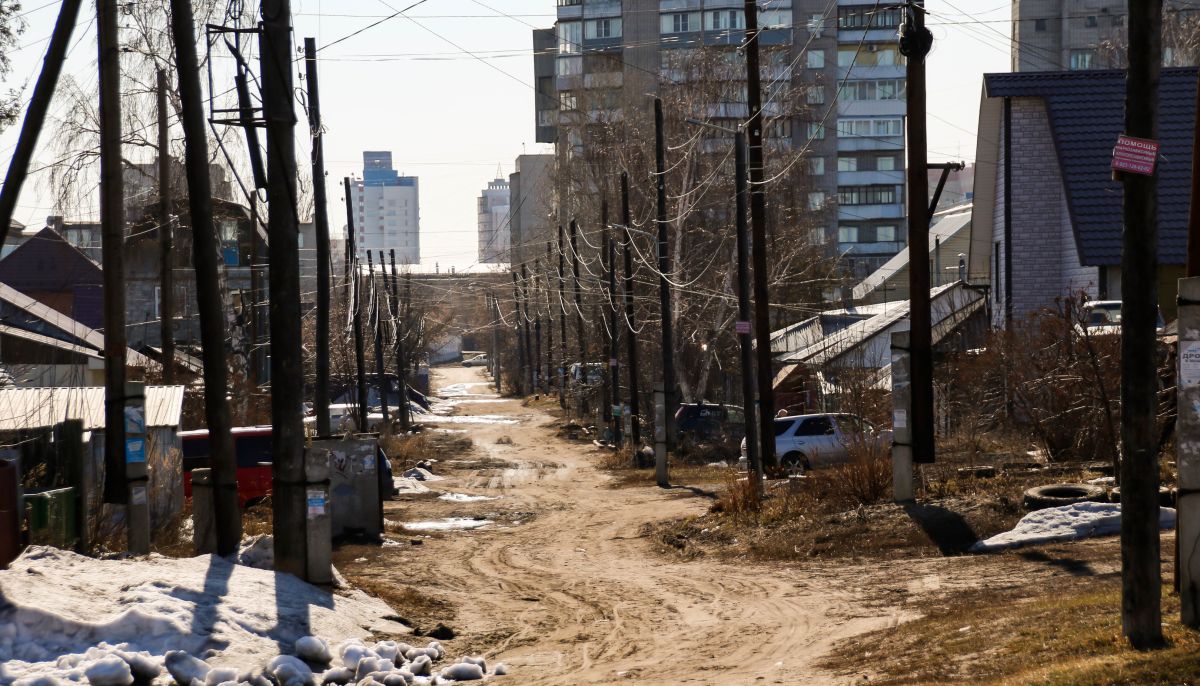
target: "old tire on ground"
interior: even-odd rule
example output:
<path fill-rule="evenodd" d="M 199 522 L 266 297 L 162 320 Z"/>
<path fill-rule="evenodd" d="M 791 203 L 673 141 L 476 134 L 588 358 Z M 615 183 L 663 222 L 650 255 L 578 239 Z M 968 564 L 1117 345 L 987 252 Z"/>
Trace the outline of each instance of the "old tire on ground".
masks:
<path fill-rule="evenodd" d="M 1175 507 L 1177 493 L 1175 489 L 1169 488 L 1164 486 L 1158 488 L 1158 499 L 1160 507 Z M 1109 501 L 1113 503 L 1121 503 L 1120 487 L 1114 487 L 1109 494 Z"/>
<path fill-rule="evenodd" d="M 1029 488 L 1024 493 L 1023 505 L 1029 510 L 1035 510 L 1084 502 L 1104 502 L 1106 498 L 1105 490 L 1101 487 L 1093 484 L 1073 483 L 1061 483 Z"/>

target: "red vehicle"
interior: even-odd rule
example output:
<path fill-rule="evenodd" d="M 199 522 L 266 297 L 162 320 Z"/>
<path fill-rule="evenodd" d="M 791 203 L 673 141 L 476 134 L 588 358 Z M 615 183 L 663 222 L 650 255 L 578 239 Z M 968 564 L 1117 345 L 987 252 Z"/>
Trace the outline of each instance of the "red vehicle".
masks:
<path fill-rule="evenodd" d="M 237 470 L 239 505 L 243 508 L 269 495 L 272 490 L 272 428 L 268 426 L 240 427 L 232 429 Z M 208 429 L 181 432 L 185 496 L 191 498 L 191 470 L 211 467 Z"/>

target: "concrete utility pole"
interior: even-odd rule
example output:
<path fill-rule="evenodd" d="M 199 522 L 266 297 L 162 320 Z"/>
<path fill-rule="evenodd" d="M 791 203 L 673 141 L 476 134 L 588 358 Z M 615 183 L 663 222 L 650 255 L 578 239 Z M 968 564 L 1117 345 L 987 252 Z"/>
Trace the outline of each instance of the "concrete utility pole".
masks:
<path fill-rule="evenodd" d="M 269 263 L 269 308 L 274 518 L 273 522 L 275 570 L 309 578 L 305 491 L 307 485 L 301 403 L 303 399 L 303 365 L 298 251 L 297 174 L 294 145 L 297 120 L 294 111 L 290 0 L 261 0 L 260 55 L 263 113 L 266 122 L 267 148 Z"/>
<path fill-rule="evenodd" d="M 906 100 L 907 116 L 908 247 L 910 256 L 921 256 L 914 259 L 913 264 L 924 264 L 929 252 L 928 234 L 929 230 L 926 116 L 926 72 L 924 60 L 932 45 L 932 35 L 924 26 L 925 9 L 910 0 L 906 3 L 904 22 L 900 28 L 900 51 L 906 58 L 907 94 Z M 914 463 L 933 463 L 935 458 L 933 403 L 932 338 L 930 306 L 930 278 L 927 268 L 909 268 L 910 309 L 910 338 L 911 412 L 908 422 L 911 426 L 911 455 Z"/>
<path fill-rule="evenodd" d="M 601 378 L 601 416 L 603 421 L 609 428 L 611 437 L 615 439 L 616 433 L 612 424 L 612 402 L 613 392 L 610 384 L 609 361 L 612 356 L 611 332 L 604 330 L 606 319 L 600 315 L 593 299 L 593 328 L 601 331 L 602 337 L 601 353 L 604 359 L 598 371 Z M 604 282 L 610 271 L 608 260 L 608 244 L 609 234 L 607 197 L 601 197 L 601 228 L 602 238 L 600 248 L 600 259 L 601 273 L 597 278 L 597 292 L 602 298 L 605 286 Z"/>
<path fill-rule="evenodd" d="M 166 71 L 160 68 L 157 72 L 158 159 L 159 223 L 160 269 L 160 332 L 163 367 L 163 384 L 169 386 L 175 384 L 175 345 L 173 329 L 174 313 L 173 234 L 174 229 L 171 192 L 167 94 L 168 86 Z"/>
<path fill-rule="evenodd" d="M 1188 228 L 1186 250 L 1186 277 L 1200 277 L 1200 78 L 1198 78 L 1195 107 L 1196 116 L 1194 121 L 1191 175 L 1190 202 L 1188 220 Z"/>
<path fill-rule="evenodd" d="M 608 365 L 610 373 L 611 399 L 612 406 L 621 406 L 619 355 L 620 338 L 618 324 L 618 310 L 616 301 L 615 254 L 615 246 L 608 223 L 606 221 L 604 232 L 604 245 L 606 258 L 607 292 L 607 304 L 609 321 L 607 338 L 608 346 Z M 621 418 L 611 412 L 611 407 L 609 413 L 612 419 L 612 430 L 614 443 L 618 445 L 622 444 Z"/>
<path fill-rule="evenodd" d="M 748 187 L 747 180 L 745 140 L 744 134 L 740 131 L 735 134 L 735 174 L 736 196 L 738 305 L 737 337 L 739 341 L 740 351 L 745 437 L 748 459 L 748 478 L 752 481 L 754 497 L 761 503 L 763 483 L 763 471 L 755 420 L 755 386 L 753 346 L 750 331 L 750 278 L 748 265 L 750 249 L 747 226 Z M 773 444 L 774 438 L 773 431 L 769 438 Z"/>
<path fill-rule="evenodd" d="M 529 310 L 529 285 L 527 269 L 525 263 L 522 263 L 520 277 L 520 295 L 523 314 L 521 319 L 523 342 L 525 353 L 525 386 L 526 392 L 536 394 L 535 377 L 534 369 L 537 365 L 537 358 L 534 354 L 531 338 L 530 323 L 531 318 Z"/>
<path fill-rule="evenodd" d="M 1122 630 L 1134 648 L 1142 649 L 1162 646 L 1157 434 L 1155 424 L 1157 407 L 1156 330 L 1158 307 L 1158 235 L 1157 176 L 1125 173 L 1123 177 L 1124 195 L 1124 222 L 1122 266 L 1122 364 L 1121 415 L 1122 451 L 1121 475 Z M 1125 135 L 1154 140 L 1158 139 L 1158 90 L 1161 60 L 1161 0 L 1130 0 L 1128 11 L 1128 64 L 1125 107 Z"/>
<path fill-rule="evenodd" d="M 667 452 L 673 451 L 675 444 L 676 377 L 674 368 L 673 329 L 669 276 L 671 270 L 666 195 L 665 135 L 662 102 L 660 98 L 654 98 L 656 168 L 655 175 L 657 206 L 657 243 L 661 324 L 661 343 L 663 391 L 663 436 Z M 667 485 L 660 481 L 659 486 Z"/>
<path fill-rule="evenodd" d="M 320 436 L 328 436 L 331 432 L 329 412 L 330 399 L 329 332 L 330 298 L 330 244 L 323 146 L 323 135 L 321 118 L 315 38 L 305 38 L 305 60 L 310 134 L 313 143 L 311 159 L 313 185 L 317 272 L 315 356 L 315 381 L 314 402 L 316 417 L 317 431 Z"/>
<path fill-rule="evenodd" d="M 535 310 L 534 333 L 534 342 L 535 348 L 532 369 L 534 395 L 543 392 L 542 359 L 542 309 L 538 297 L 538 273 L 540 269 L 540 260 L 535 260 L 535 265 L 530 276 L 531 285 L 526 295 L 526 307 L 528 308 L 531 300 Z"/>
<path fill-rule="evenodd" d="M 763 141 L 763 120 L 761 94 L 760 50 L 757 0 L 745 0 L 745 49 L 747 68 L 747 100 L 749 117 L 747 124 L 750 218 L 753 236 L 754 299 L 755 311 L 754 324 L 757 347 L 757 366 L 759 425 L 762 462 L 767 465 L 777 466 L 774 436 L 774 421 L 775 407 L 773 386 L 774 380 L 770 342 L 771 326 L 768 281 Z"/>
<path fill-rule="evenodd" d="M 1200 544 L 1200 443 L 1194 439 L 1200 435 L 1200 413 L 1190 409 L 1200 405 L 1200 278 L 1188 277 L 1178 280 L 1179 317 L 1178 322 L 1179 339 L 1177 361 L 1178 397 L 1177 438 L 1176 444 L 1179 484 L 1177 509 L 1176 562 L 1175 585 L 1181 596 L 1181 621 L 1186 626 L 1200 629 L 1200 561 L 1197 557 L 1197 548 Z"/>
<path fill-rule="evenodd" d="M 543 273 L 544 283 L 544 294 L 547 316 L 546 359 L 546 368 L 544 380 L 547 395 L 557 376 L 554 370 L 554 314 L 551 302 L 551 291 L 550 276 L 552 253 L 550 241 L 546 241 L 546 269 Z"/>
<path fill-rule="evenodd" d="M 70 40 L 82 4 L 81 0 L 63 0 L 50 40 L 44 61 L 27 108 L 0 195 L 0 247 L 5 243 L 14 211 L 50 104 L 64 63 Z"/>
<path fill-rule="evenodd" d="M 389 249 L 391 272 L 390 286 L 393 305 L 393 312 L 392 316 L 395 330 L 395 359 L 400 394 L 398 410 L 402 429 L 406 434 L 411 428 L 411 419 L 407 388 L 405 333 L 407 312 L 407 307 L 402 311 L 398 296 L 397 285 L 398 280 L 394 249 Z"/>
<path fill-rule="evenodd" d="M 352 304 L 352 327 L 355 351 L 356 396 L 358 415 L 358 431 L 363 432 L 367 430 L 368 399 L 365 372 L 365 353 L 362 326 L 361 287 L 355 237 L 354 214 L 353 210 L 350 179 L 346 176 L 344 183 L 347 214 L 347 248 L 348 274 Z"/>
<path fill-rule="evenodd" d="M 501 317 L 498 301 L 493 292 L 490 297 L 490 314 L 493 318 L 492 329 L 492 363 L 495 386 L 498 395 L 502 393 L 501 372 L 501 366 L 499 362 L 500 345 L 499 334 L 499 328 Z"/>
<path fill-rule="evenodd" d="M 581 370 L 581 385 L 587 385 L 589 376 L 587 362 L 585 329 L 582 312 L 582 291 L 580 281 L 580 270 L 578 246 L 578 229 L 577 222 L 573 219 L 570 223 L 570 240 L 575 308 L 576 318 L 576 333 L 579 352 L 578 364 Z M 581 403 L 578 408 L 582 413 L 582 394 L 580 395 Z"/>
<path fill-rule="evenodd" d="M 621 179 L 624 274 L 624 298 L 626 323 L 629 329 L 627 336 L 627 352 L 629 367 L 630 427 L 632 442 L 635 452 L 641 448 L 639 394 L 639 372 L 634 303 L 635 293 L 632 264 L 630 227 L 631 221 L 628 176 L 627 172 L 622 172 Z"/>
<path fill-rule="evenodd" d="M 368 249 L 368 271 L 372 302 L 373 331 L 373 338 L 376 373 L 377 391 L 380 397 L 380 403 L 382 422 L 385 427 L 388 423 L 389 418 L 387 397 L 387 386 L 385 364 L 383 353 L 383 322 L 381 314 L 380 301 L 381 293 L 374 275 L 373 262 L 370 251 Z M 383 268 L 381 250 L 381 273 Z"/>
<path fill-rule="evenodd" d="M 125 406 L 126 347 L 124 275 L 123 261 L 124 225 L 121 125 L 118 8 L 115 0 L 97 0 L 100 142 L 100 210 L 102 227 L 103 301 L 105 352 L 105 456 L 106 472 L 104 502 L 129 504 L 129 486 L 126 482 Z"/>
<path fill-rule="evenodd" d="M 185 165 L 188 188 L 189 212 L 193 239 L 192 262 L 195 273 L 203 368 L 205 418 L 209 433 L 209 447 L 214 509 L 213 522 L 216 533 L 216 552 L 220 555 L 230 555 L 237 551 L 241 537 L 241 523 L 237 493 L 236 460 L 231 432 L 232 421 L 228 400 L 225 305 L 222 301 L 219 286 L 219 246 L 213 219 L 212 198 L 204 104 L 197 62 L 193 14 L 189 0 L 171 0 L 171 30 L 176 48 L 185 148 Z"/>
<path fill-rule="evenodd" d="M 525 348 L 522 335 L 522 323 L 518 279 L 515 268 L 511 273 L 513 288 L 514 310 L 514 331 L 518 356 L 518 366 L 515 387 L 518 395 L 525 395 L 524 389 L 525 371 L 527 363 L 525 356 Z"/>

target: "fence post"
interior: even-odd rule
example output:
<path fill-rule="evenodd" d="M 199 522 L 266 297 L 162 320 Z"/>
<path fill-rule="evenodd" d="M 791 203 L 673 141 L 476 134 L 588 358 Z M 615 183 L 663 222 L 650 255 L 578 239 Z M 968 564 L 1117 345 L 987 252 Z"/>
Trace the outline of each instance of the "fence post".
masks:
<path fill-rule="evenodd" d="M 1200 575 L 1200 562 L 1194 559 L 1200 533 L 1200 413 L 1196 409 L 1200 404 L 1200 277 L 1178 279 L 1178 370 L 1176 442 L 1179 486 L 1177 502 L 1177 526 L 1178 558 L 1176 564 L 1176 575 L 1181 595 L 1181 622 L 1192 628 L 1200 627 L 1200 588 L 1196 588 Z"/>
<path fill-rule="evenodd" d="M 892 332 L 891 341 L 891 365 L 893 412 L 893 446 L 892 450 L 893 472 L 893 498 L 895 502 L 910 502 L 914 500 L 911 413 L 911 391 L 909 331 Z"/>

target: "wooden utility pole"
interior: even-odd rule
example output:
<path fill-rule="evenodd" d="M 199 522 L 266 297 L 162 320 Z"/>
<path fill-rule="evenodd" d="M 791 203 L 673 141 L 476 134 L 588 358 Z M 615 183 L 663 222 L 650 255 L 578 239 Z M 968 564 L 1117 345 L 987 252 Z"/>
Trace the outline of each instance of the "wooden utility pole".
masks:
<path fill-rule="evenodd" d="M 406 433 L 411 429 L 411 419 L 408 395 L 407 382 L 405 335 L 407 324 L 406 318 L 407 312 L 402 312 L 398 296 L 397 285 L 398 280 L 394 249 L 389 249 L 391 272 L 390 286 L 393 305 L 393 318 L 395 333 L 395 361 L 398 379 L 399 395 L 399 402 L 398 411 L 402 431 Z"/>
<path fill-rule="evenodd" d="M 635 451 L 641 448 L 639 394 L 639 369 L 634 305 L 635 291 L 632 264 L 630 223 L 631 217 L 628 177 L 626 172 L 621 173 L 624 276 L 624 298 L 626 323 L 629 329 L 627 336 L 627 352 L 629 367 L 630 422 L 632 443 Z"/>
<path fill-rule="evenodd" d="M 174 229 L 171 189 L 171 159 L 169 149 L 167 92 L 168 84 L 166 72 L 160 68 L 157 73 L 158 161 L 159 221 L 160 271 L 160 301 L 159 305 L 160 331 L 163 371 L 163 384 L 169 386 L 175 384 L 175 344 L 173 328 L 175 314 L 174 309 L 173 233 Z"/>
<path fill-rule="evenodd" d="M 550 276 L 552 253 L 550 241 L 546 241 L 546 269 L 543 273 L 544 285 L 544 297 L 547 315 L 546 360 L 546 367 L 544 381 L 547 395 L 550 390 L 556 379 L 554 364 L 554 314 L 551 302 L 551 289 Z"/>
<path fill-rule="evenodd" d="M 329 335 L 330 295 L 330 239 L 328 218 L 323 146 L 323 135 L 320 108 L 315 38 L 305 38 L 305 58 L 309 124 L 312 143 L 311 159 L 314 200 L 314 213 L 317 271 L 315 355 L 315 382 L 314 401 L 317 429 L 319 436 L 328 436 L 331 432 L 329 412 L 330 398 Z"/>
<path fill-rule="evenodd" d="M 63 66 L 73 30 L 82 4 L 81 0 L 63 0 L 55 26 L 51 35 L 44 61 L 27 108 L 0 195 L 0 247 L 5 243 L 17 202 Z"/>
<path fill-rule="evenodd" d="M 665 130 L 661 98 L 654 99 L 656 168 L 655 177 L 657 196 L 657 244 L 659 279 L 661 327 L 661 345 L 664 403 L 664 433 L 667 452 L 673 451 L 675 445 L 676 379 L 674 364 L 673 337 L 673 317 L 671 305 L 670 286 L 668 276 L 671 272 L 666 192 Z"/>
<path fill-rule="evenodd" d="M 565 247 L 563 226 L 559 223 L 557 235 L 558 261 L 557 271 L 558 281 L 558 296 L 560 315 L 560 335 L 561 339 L 560 350 L 559 385 L 559 393 L 560 407 L 565 409 L 568 383 L 567 372 L 568 363 L 567 352 L 568 348 L 567 337 L 567 320 L 565 300 Z"/>
<path fill-rule="evenodd" d="M 611 437 L 616 437 L 612 427 L 612 391 L 610 385 L 610 375 L 607 371 L 612 352 L 609 332 L 603 330 L 606 325 L 606 318 L 601 316 L 593 299 L 593 328 L 601 333 L 600 351 L 603 358 L 598 370 L 601 380 L 601 416 L 604 423 L 608 425 Z M 606 193 L 601 196 L 601 238 L 599 259 L 601 272 L 596 279 L 597 295 L 603 299 L 606 276 L 611 266 L 607 263 L 608 241 L 609 234 L 607 197 Z"/>
<path fill-rule="evenodd" d="M 232 421 L 228 400 L 225 306 L 219 288 L 219 246 L 213 216 L 207 133 L 195 41 L 193 12 L 189 0 L 171 0 L 171 30 L 176 48 L 185 150 L 185 164 L 193 246 L 192 261 L 195 274 L 203 369 L 205 419 L 209 432 L 209 451 L 214 493 L 214 519 L 216 534 L 216 550 L 219 555 L 230 555 L 237 551 L 241 538 L 241 523 L 237 493 L 236 460 L 231 432 Z"/>
<path fill-rule="evenodd" d="M 519 290 L 517 273 L 515 269 L 511 273 L 513 288 L 514 312 L 514 333 L 518 356 L 518 364 L 515 387 L 517 394 L 521 396 L 525 395 L 524 385 L 526 376 L 526 367 L 527 363 L 523 341 Z"/>
<path fill-rule="evenodd" d="M 757 372 L 759 427 L 762 460 L 765 465 L 777 466 L 774 436 L 775 403 L 773 387 L 774 379 L 770 341 L 771 327 L 769 298 L 763 142 L 764 133 L 761 93 L 760 48 L 758 18 L 758 5 L 756 0 L 745 0 L 745 49 L 747 68 L 748 121 L 747 126 L 750 217 L 753 241 L 752 254 L 754 274 L 754 325 L 757 348 Z"/>
<path fill-rule="evenodd" d="M 379 395 L 382 422 L 384 426 L 388 425 L 389 418 L 387 397 L 387 384 L 384 358 L 383 353 L 383 323 L 380 303 L 381 293 L 374 275 L 373 260 L 370 252 L 368 249 L 368 281 L 370 289 L 372 303 L 373 331 L 373 351 L 375 359 L 377 391 Z M 381 252 L 381 273 L 383 270 L 382 250 Z"/>
<path fill-rule="evenodd" d="M 530 284 L 529 291 L 526 296 L 526 306 L 528 307 L 531 301 L 535 310 L 534 333 L 534 340 L 535 350 L 533 368 L 533 386 L 535 395 L 544 392 L 543 386 L 545 378 L 542 372 L 542 351 L 543 347 L 542 308 L 538 296 L 538 273 L 540 269 L 540 260 L 535 259 L 535 265 L 530 274 Z"/>
<path fill-rule="evenodd" d="M 1121 486 L 1122 618 L 1123 632 L 1135 649 L 1143 649 L 1162 646 L 1157 434 L 1155 425 L 1157 402 L 1158 231 L 1157 172 L 1152 175 L 1124 173 L 1122 284 L 1122 348 L 1121 427 L 1122 439 Z M 1158 105 L 1161 56 L 1161 0 L 1130 0 L 1128 11 L 1128 65 L 1125 106 L 1125 135 L 1158 140 Z"/>
<path fill-rule="evenodd" d="M 582 293 L 580 281 L 580 268 L 578 246 L 578 231 L 577 222 L 573 219 L 570 223 L 570 240 L 573 280 L 573 288 L 576 317 L 576 331 L 579 354 L 579 363 L 581 371 L 580 385 L 587 385 L 589 376 L 587 365 L 586 342 L 584 322 L 582 312 Z"/>
<path fill-rule="evenodd" d="M 900 50 L 906 58 L 907 94 L 907 145 L 908 249 L 914 265 L 926 265 L 929 253 L 929 228 L 926 111 L 926 72 L 924 60 L 932 45 L 932 35 L 924 26 L 925 9 L 910 0 L 905 7 L 906 13 L 901 32 Z M 929 270 L 925 268 L 909 268 L 910 309 L 910 361 L 911 395 L 911 454 L 914 463 L 933 463 L 935 458 L 934 441 L 932 344 Z"/>
<path fill-rule="evenodd" d="M 347 230 L 348 274 L 350 280 L 352 329 L 355 349 L 355 381 L 357 408 L 358 431 L 363 432 L 367 430 L 368 399 L 365 366 L 365 353 L 362 326 L 361 291 L 361 283 L 355 237 L 354 215 L 351 191 L 351 180 L 346 176 L 344 183 L 347 214 Z"/>
<path fill-rule="evenodd" d="M 736 224 L 738 303 L 738 318 L 736 329 L 740 350 L 741 374 L 746 443 L 748 460 L 748 477 L 752 484 L 752 491 L 757 501 L 762 502 L 763 472 L 760 448 L 756 429 L 755 376 L 754 372 L 755 362 L 750 330 L 750 289 L 749 260 L 750 246 L 747 228 L 748 182 L 746 158 L 746 141 L 743 133 L 739 131 L 735 135 L 734 143 L 735 149 Z M 773 431 L 768 438 L 773 444 L 775 436 Z"/>
<path fill-rule="evenodd" d="M 106 470 L 104 502 L 126 505 L 129 501 L 129 485 L 126 480 L 125 409 L 126 350 L 124 272 L 123 259 L 124 233 L 123 181 L 122 164 L 118 8 L 116 0 L 97 0 L 99 86 L 100 90 L 100 206 L 102 237 L 104 338 L 105 342 L 105 458 Z"/>
<path fill-rule="evenodd" d="M 275 570 L 308 579 L 304 443 L 301 405 L 303 397 L 303 364 L 298 252 L 297 171 L 295 156 L 295 125 L 290 0 L 261 0 L 260 59 L 263 112 L 267 140 L 269 293 L 269 310 L 274 518 L 273 522 Z"/>
<path fill-rule="evenodd" d="M 604 246 L 606 261 L 605 267 L 607 278 L 607 307 L 609 320 L 607 342 L 607 364 L 610 372 L 611 404 L 608 413 L 612 420 L 612 431 L 615 444 L 620 445 L 623 441 L 620 417 L 612 412 L 612 406 L 621 406 L 619 355 L 619 346 L 620 340 L 618 324 L 618 311 L 616 299 L 615 256 L 614 242 L 607 221 L 604 228 Z"/>
<path fill-rule="evenodd" d="M 501 316 L 498 301 L 494 293 L 490 295 L 490 306 L 489 315 L 493 318 L 491 335 L 492 337 L 492 362 L 494 381 L 497 394 L 502 394 L 501 366 L 499 362 L 500 346 L 499 325 L 500 327 Z"/>
<path fill-rule="evenodd" d="M 530 289 L 526 264 L 522 262 L 520 278 L 520 293 L 523 315 L 521 319 L 524 351 L 526 363 L 525 368 L 525 388 L 527 393 L 536 393 L 535 378 L 534 370 L 538 363 L 532 347 L 530 324 L 531 320 L 529 308 L 529 293 Z"/>
<path fill-rule="evenodd" d="M 1196 117 L 1194 123 L 1191 174 L 1190 200 L 1186 249 L 1186 277 L 1193 277 L 1200 276 L 1200 78 L 1198 78 L 1195 106 Z"/>

